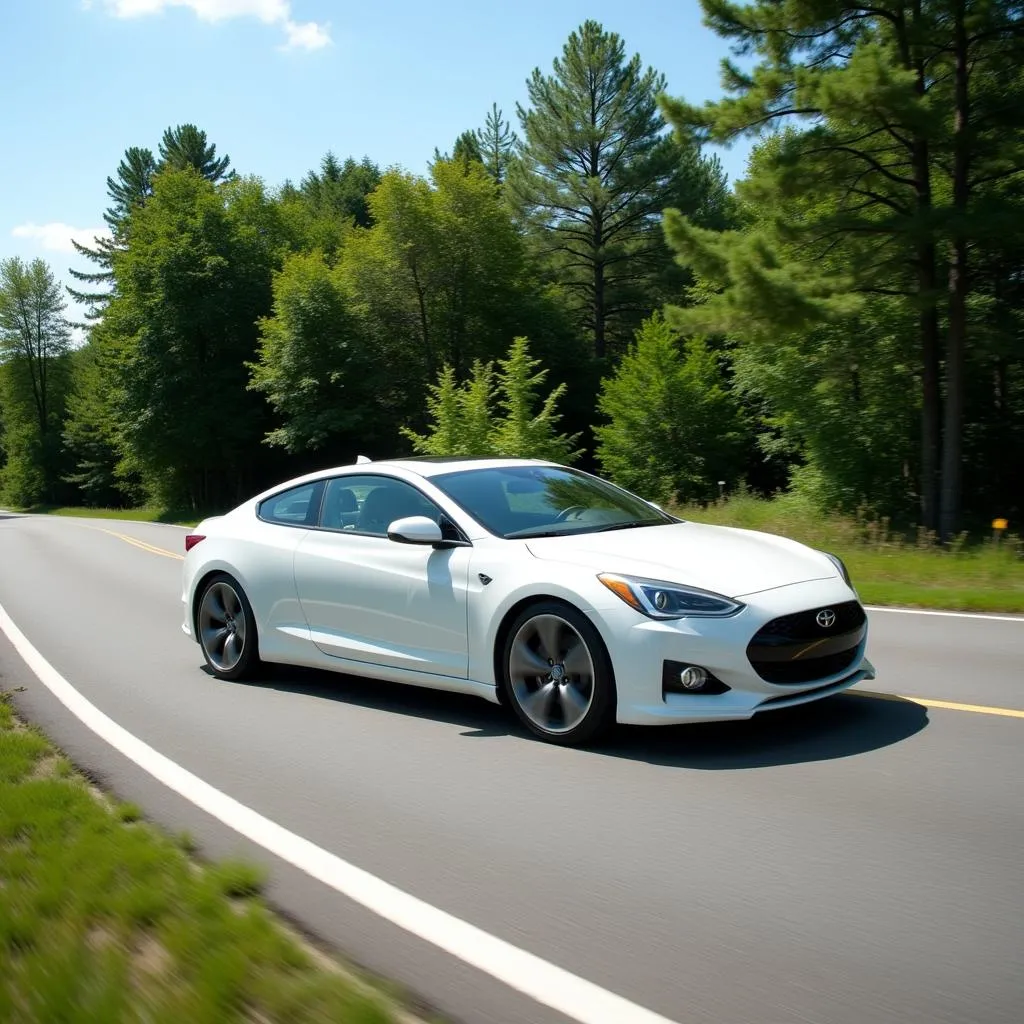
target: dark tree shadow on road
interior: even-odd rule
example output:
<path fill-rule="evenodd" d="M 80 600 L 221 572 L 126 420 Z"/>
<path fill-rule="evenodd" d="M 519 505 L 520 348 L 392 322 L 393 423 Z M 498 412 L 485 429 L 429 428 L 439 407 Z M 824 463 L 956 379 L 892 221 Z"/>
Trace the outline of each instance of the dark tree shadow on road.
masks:
<path fill-rule="evenodd" d="M 927 708 L 901 698 L 883 699 L 841 694 L 806 705 L 762 713 L 747 721 L 644 729 L 625 727 L 604 746 L 603 753 L 667 766 L 706 770 L 749 769 L 835 759 L 863 754 L 901 742 L 925 728 L 928 723 Z"/>
<path fill-rule="evenodd" d="M 855 756 L 901 742 L 928 725 L 927 708 L 902 698 L 883 699 L 842 694 L 806 705 L 762 713 L 749 721 L 657 727 L 619 726 L 601 746 L 567 751 L 576 756 L 625 758 L 669 767 L 708 770 L 753 769 Z M 510 711 L 475 697 L 346 675 L 279 666 L 265 666 L 259 681 L 237 685 L 260 686 L 401 715 L 450 723 L 463 730 L 463 736 L 480 739 L 513 735 L 528 743 L 538 742 L 519 723 Z"/>

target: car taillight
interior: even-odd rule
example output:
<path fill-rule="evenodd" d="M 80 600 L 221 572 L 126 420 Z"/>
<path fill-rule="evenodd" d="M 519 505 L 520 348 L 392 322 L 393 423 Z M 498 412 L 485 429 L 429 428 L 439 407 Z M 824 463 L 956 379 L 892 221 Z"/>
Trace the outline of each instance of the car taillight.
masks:
<path fill-rule="evenodd" d="M 189 551 L 201 541 L 205 539 L 205 535 L 195 534 L 197 533 L 192 533 L 185 536 L 185 549 L 186 553 Z"/>

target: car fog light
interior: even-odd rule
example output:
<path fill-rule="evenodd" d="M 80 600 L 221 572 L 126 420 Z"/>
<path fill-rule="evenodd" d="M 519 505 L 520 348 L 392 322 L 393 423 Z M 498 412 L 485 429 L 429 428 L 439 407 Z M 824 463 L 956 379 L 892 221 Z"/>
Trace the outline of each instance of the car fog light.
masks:
<path fill-rule="evenodd" d="M 691 690 L 697 690 L 702 688 L 706 684 L 708 677 L 707 671 L 699 666 L 688 666 L 681 671 L 679 676 L 680 682 L 684 689 Z"/>

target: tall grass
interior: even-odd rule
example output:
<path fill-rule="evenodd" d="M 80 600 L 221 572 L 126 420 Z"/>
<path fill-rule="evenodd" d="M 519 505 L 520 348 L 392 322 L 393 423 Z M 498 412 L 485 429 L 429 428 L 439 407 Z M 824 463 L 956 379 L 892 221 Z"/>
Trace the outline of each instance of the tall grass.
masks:
<path fill-rule="evenodd" d="M 29 514 L 45 514 L 65 517 L 103 519 L 142 522 L 148 522 L 195 527 L 202 517 L 194 513 L 186 511 L 178 511 L 147 507 L 122 509 L 40 505 L 16 510 Z"/>
<path fill-rule="evenodd" d="M 894 529 L 888 519 L 875 519 L 862 512 L 856 515 L 822 514 L 798 495 L 781 495 L 769 500 L 741 493 L 706 506 L 686 505 L 673 510 L 686 519 L 778 534 L 839 555 L 847 563 L 859 593 L 866 602 L 961 610 L 1024 612 L 1024 540 L 1016 532 L 998 539 L 992 536 L 971 538 L 965 532 L 943 547 L 933 533 L 920 529 L 910 534 Z"/>
<path fill-rule="evenodd" d="M 46 1024 L 59 1021 L 245 1022 L 286 1021 L 296 1024 L 388 1024 L 401 1018 L 404 1008 L 365 978 L 307 945 L 275 916 L 261 897 L 262 873 L 243 863 L 201 864 L 126 805 L 111 806 L 40 733 L 16 719 L 9 696 L 0 691 L 0 1021 Z"/>

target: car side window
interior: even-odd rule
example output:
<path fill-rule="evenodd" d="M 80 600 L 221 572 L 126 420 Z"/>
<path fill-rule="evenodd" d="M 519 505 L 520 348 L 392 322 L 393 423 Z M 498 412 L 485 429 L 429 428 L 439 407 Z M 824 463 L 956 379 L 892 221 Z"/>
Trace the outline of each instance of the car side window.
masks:
<path fill-rule="evenodd" d="M 400 480 L 389 477 L 366 475 L 348 475 L 334 478 L 328 482 L 321 512 L 320 527 L 331 530 L 342 530 L 384 537 L 390 524 L 397 519 L 413 516 L 425 516 L 441 525 L 444 515 L 443 511 L 414 487 Z"/>
<path fill-rule="evenodd" d="M 319 511 L 320 497 L 323 491 L 323 481 L 314 482 L 296 487 L 267 498 L 258 507 L 259 519 L 276 524 L 296 526 L 310 526 L 316 523 Z"/>

